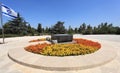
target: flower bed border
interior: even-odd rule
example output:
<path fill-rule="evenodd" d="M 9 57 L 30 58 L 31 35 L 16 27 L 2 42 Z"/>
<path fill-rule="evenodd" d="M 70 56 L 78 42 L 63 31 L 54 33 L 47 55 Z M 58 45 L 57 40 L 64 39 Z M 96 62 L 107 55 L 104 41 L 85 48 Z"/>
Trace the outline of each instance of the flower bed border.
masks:
<path fill-rule="evenodd" d="M 100 50 L 92 54 L 85 55 L 81 56 L 82 55 L 77 56 L 73 56 L 61 57 L 57 57 L 45 56 L 31 53 L 24 50 L 24 46 L 23 48 L 16 48 L 9 51 L 8 54 L 9 58 L 18 63 L 23 65 L 35 68 L 47 70 L 65 71 L 70 70 L 79 70 L 91 68 L 105 64 L 113 60 L 116 56 L 117 55 L 115 50 L 114 49 L 111 45 L 113 44 L 108 41 L 99 40 L 95 40 L 101 43 L 102 47 Z M 94 40 L 96 39 L 91 39 Z"/>
<path fill-rule="evenodd" d="M 41 44 L 31 45 L 25 47 L 25 50 L 29 52 L 43 55 L 50 56 L 57 56 L 61 57 L 66 56 L 73 56 L 84 55 L 93 53 L 97 51 L 101 48 L 101 44 L 97 42 L 93 42 L 95 41 L 80 38 L 76 38 L 73 40 L 77 42 L 73 44 L 72 43 L 62 44 L 64 43 L 60 44 L 49 44 L 45 43 Z"/>

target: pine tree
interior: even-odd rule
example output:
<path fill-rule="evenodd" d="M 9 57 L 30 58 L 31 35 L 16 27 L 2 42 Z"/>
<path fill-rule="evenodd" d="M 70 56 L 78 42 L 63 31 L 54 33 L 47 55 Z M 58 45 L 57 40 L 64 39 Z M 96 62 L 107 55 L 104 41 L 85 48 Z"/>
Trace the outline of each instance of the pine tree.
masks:
<path fill-rule="evenodd" d="M 53 34 L 62 34 L 66 33 L 66 30 L 64 26 L 63 27 L 64 22 L 58 21 L 57 24 L 54 25 L 51 29 Z"/>
<path fill-rule="evenodd" d="M 92 27 L 89 23 L 89 26 L 88 24 L 84 34 L 92 34 Z"/>
<path fill-rule="evenodd" d="M 17 18 L 13 18 L 13 19 L 8 21 L 4 26 L 5 30 L 5 33 L 9 34 L 7 33 L 13 34 L 26 35 L 27 33 L 27 24 L 26 26 L 27 23 L 20 15 L 18 12 Z"/>
<path fill-rule="evenodd" d="M 29 23 L 27 27 L 28 29 L 28 33 L 32 33 L 32 29 L 30 24 Z"/>
<path fill-rule="evenodd" d="M 74 32 L 74 31 L 70 25 L 68 31 L 69 34 L 73 34 Z"/>
<path fill-rule="evenodd" d="M 39 23 L 37 29 L 38 32 L 41 33 L 42 33 L 42 24 Z"/>
<path fill-rule="evenodd" d="M 76 33 L 78 33 L 78 28 L 75 28 L 74 31 Z"/>
<path fill-rule="evenodd" d="M 78 32 L 84 34 L 86 29 L 86 24 L 84 22 L 82 25 L 81 24 L 78 31 L 80 31 Z"/>

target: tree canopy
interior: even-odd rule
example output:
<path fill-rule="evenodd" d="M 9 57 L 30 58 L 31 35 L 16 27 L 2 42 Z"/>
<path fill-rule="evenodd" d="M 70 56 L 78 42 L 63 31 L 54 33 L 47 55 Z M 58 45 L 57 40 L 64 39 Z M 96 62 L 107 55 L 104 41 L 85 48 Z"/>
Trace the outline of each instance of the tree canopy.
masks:
<path fill-rule="evenodd" d="M 27 22 L 21 17 L 19 13 L 18 12 L 17 18 L 14 18 L 5 23 L 4 26 L 5 34 L 15 34 L 22 35 L 26 35 L 33 32 L 34 34 L 35 32 L 34 33 L 35 29 L 33 28 L 31 28 L 30 24 L 27 23 L 29 22 Z M 27 26 L 27 24 L 28 24 L 28 25 Z"/>
<path fill-rule="evenodd" d="M 112 25 L 114 24 L 105 22 L 103 24 L 103 22 L 101 23 L 97 26 L 91 26 L 89 23 L 88 25 L 85 23 L 80 24 L 79 26 L 74 28 L 71 26 L 69 26 L 67 30 L 67 28 L 65 28 L 64 23 L 66 22 L 59 21 L 51 27 L 42 27 L 42 24 L 38 23 L 38 24 L 37 28 L 35 28 L 31 27 L 31 24 L 27 23 L 29 22 L 26 22 L 24 18 L 20 16 L 20 15 L 18 12 L 17 18 L 14 18 L 5 23 L 3 27 L 4 27 L 4 30 L 5 34 L 10 34 L 25 35 L 33 35 L 37 34 L 39 35 L 40 33 L 45 34 L 66 34 L 64 33 L 73 34 L 77 34 L 75 33 L 80 34 L 120 34 L 120 27 L 118 26 L 114 26 Z M 0 28 L 0 34 L 2 34 L 2 28 Z"/>
<path fill-rule="evenodd" d="M 56 34 L 62 34 L 66 33 L 66 30 L 64 24 L 63 26 L 64 22 L 58 21 L 51 29 L 51 33 Z"/>

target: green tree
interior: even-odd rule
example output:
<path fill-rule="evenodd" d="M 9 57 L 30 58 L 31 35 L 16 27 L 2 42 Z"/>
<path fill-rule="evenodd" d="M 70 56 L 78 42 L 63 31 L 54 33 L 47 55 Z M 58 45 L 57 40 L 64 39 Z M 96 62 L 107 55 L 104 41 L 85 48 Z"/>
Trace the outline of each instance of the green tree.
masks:
<path fill-rule="evenodd" d="M 79 29 L 78 27 L 78 32 L 81 33 L 82 33 L 82 26 L 80 25 Z"/>
<path fill-rule="evenodd" d="M 97 34 L 98 32 L 98 28 L 94 26 L 93 30 L 93 34 Z"/>
<path fill-rule="evenodd" d="M 103 34 L 107 34 L 108 32 L 108 26 L 107 28 L 108 24 L 107 22 L 105 23 L 101 23 L 100 33 Z"/>
<path fill-rule="evenodd" d="M 76 33 L 78 33 L 78 28 L 75 28 L 74 31 Z"/>
<path fill-rule="evenodd" d="M 115 27 L 114 27 L 112 23 L 107 26 L 108 28 L 108 33 L 111 34 L 115 34 L 117 31 Z"/>
<path fill-rule="evenodd" d="M 44 34 L 51 34 L 51 28 L 49 27 L 44 27 L 46 28 L 42 28 Z"/>
<path fill-rule="evenodd" d="M 120 34 L 120 27 L 115 27 L 116 29 L 116 34 Z"/>
<path fill-rule="evenodd" d="M 37 29 L 38 32 L 41 33 L 42 33 L 42 24 L 39 23 Z"/>
<path fill-rule="evenodd" d="M 49 33 L 49 28 L 47 26 L 45 29 L 45 33 Z"/>
<path fill-rule="evenodd" d="M 120 31 L 116 31 L 120 28 L 118 27 L 114 27 L 112 23 L 110 24 L 109 25 L 106 21 L 105 23 L 102 23 L 96 27 L 94 27 L 93 32 L 93 34 L 118 34 L 116 33 Z"/>
<path fill-rule="evenodd" d="M 29 23 L 27 27 L 28 31 L 27 30 L 28 34 L 32 34 L 33 36 L 33 31 L 31 25 Z"/>
<path fill-rule="evenodd" d="M 81 24 L 78 31 L 80 31 L 78 32 L 84 34 L 86 29 L 86 24 L 84 22 L 82 25 Z"/>
<path fill-rule="evenodd" d="M 45 33 L 45 28 L 42 28 L 42 33 Z"/>
<path fill-rule="evenodd" d="M 8 33 L 12 34 L 25 35 L 27 34 L 27 24 L 26 26 L 27 23 L 20 15 L 18 12 L 17 18 L 12 18 L 14 19 L 10 20 L 6 23 L 5 23 L 4 27 L 5 31 L 5 33 L 10 34 Z"/>
<path fill-rule="evenodd" d="M 87 25 L 87 27 L 84 34 L 92 34 L 92 26 L 91 25 Z"/>
<path fill-rule="evenodd" d="M 38 33 L 36 29 L 32 27 L 31 30 L 31 32 L 32 36 L 37 35 L 38 35 Z"/>
<path fill-rule="evenodd" d="M 48 30 L 48 33 L 51 34 L 51 28 L 49 26 Z"/>
<path fill-rule="evenodd" d="M 66 33 L 66 30 L 64 26 L 63 27 L 64 22 L 58 21 L 51 29 L 52 34 L 62 34 Z"/>
<path fill-rule="evenodd" d="M 0 36 L 2 33 L 2 28 L 0 28 Z"/>
<path fill-rule="evenodd" d="M 74 32 L 73 28 L 70 26 L 69 27 L 68 32 L 69 34 L 73 34 Z"/>

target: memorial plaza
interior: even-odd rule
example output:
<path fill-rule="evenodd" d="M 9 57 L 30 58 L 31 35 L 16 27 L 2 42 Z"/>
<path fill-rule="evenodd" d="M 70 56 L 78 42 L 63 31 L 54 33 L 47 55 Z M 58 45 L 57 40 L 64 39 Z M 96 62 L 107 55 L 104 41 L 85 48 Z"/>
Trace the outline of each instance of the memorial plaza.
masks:
<path fill-rule="evenodd" d="M 5 38 L 5 44 L 0 44 L 0 73 L 120 73 L 120 49 L 119 51 L 120 43 L 120 36 L 118 35 L 84 35 L 76 34 L 72 36 L 74 37 L 72 38 L 82 38 L 91 40 L 96 41 L 97 41 L 102 44 L 102 45 L 101 49 L 96 52 L 95 53 L 84 56 L 80 56 L 60 57 L 62 58 L 56 57 L 50 57 L 52 58 L 46 56 L 42 56 L 35 54 L 30 53 L 26 53 L 25 50 L 20 50 L 24 47 L 29 44 L 33 44 L 28 42 L 31 40 L 42 38 L 51 37 L 50 35 L 36 36 L 29 36 L 19 37 Z M 2 37 L 0 40 L 1 41 L 2 41 Z M 36 44 L 36 43 L 37 42 L 33 43 Z"/>

